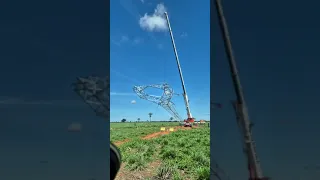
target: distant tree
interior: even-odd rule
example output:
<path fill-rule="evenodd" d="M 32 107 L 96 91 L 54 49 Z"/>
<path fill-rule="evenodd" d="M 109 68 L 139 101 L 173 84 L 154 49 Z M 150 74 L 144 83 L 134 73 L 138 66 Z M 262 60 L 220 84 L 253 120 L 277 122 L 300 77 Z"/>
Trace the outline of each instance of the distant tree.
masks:
<path fill-rule="evenodd" d="M 170 117 L 170 121 L 171 121 L 175 118 L 172 117 Z"/>
<path fill-rule="evenodd" d="M 126 119 L 122 119 L 121 122 L 126 122 Z"/>
<path fill-rule="evenodd" d="M 140 118 L 138 118 L 137 121 L 140 122 Z"/>
<path fill-rule="evenodd" d="M 148 113 L 149 117 L 149 121 L 151 122 L 151 120 L 153 113 L 149 112 L 151 113 Z"/>

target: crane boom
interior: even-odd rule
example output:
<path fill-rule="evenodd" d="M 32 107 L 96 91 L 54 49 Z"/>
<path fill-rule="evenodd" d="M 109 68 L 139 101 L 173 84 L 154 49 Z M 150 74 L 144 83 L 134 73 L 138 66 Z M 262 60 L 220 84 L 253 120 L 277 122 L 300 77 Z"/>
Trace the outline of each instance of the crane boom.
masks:
<path fill-rule="evenodd" d="M 249 165 L 248 164 L 250 178 L 248 180 L 264 180 L 269 178 L 263 176 L 262 169 L 256 151 L 256 145 L 253 139 L 251 131 L 251 127 L 252 125 L 250 121 L 246 104 L 244 97 L 244 95 L 240 81 L 236 64 L 232 49 L 231 42 L 227 26 L 226 20 L 224 16 L 221 0 L 215 0 L 215 3 L 217 10 L 220 27 L 223 37 L 225 48 L 228 59 L 231 75 L 237 99 L 236 104 L 234 104 L 236 111 L 236 115 L 238 116 L 238 120 L 244 141 L 245 150 Z"/>
<path fill-rule="evenodd" d="M 193 119 L 190 109 L 189 102 L 186 90 L 184 81 L 180 64 L 178 54 L 177 52 L 175 43 L 171 27 L 169 19 L 168 14 L 167 12 L 163 13 L 165 14 L 166 19 L 170 35 L 173 47 L 174 53 L 175 53 L 176 61 L 178 68 L 179 73 L 181 82 L 182 83 L 183 95 L 186 108 L 188 119 Z"/>

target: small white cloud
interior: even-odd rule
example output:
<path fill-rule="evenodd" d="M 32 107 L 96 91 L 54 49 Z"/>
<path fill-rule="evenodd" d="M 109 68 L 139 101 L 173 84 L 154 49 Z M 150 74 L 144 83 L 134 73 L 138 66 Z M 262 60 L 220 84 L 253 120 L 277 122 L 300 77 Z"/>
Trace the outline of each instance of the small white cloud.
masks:
<path fill-rule="evenodd" d="M 140 0 L 142 4 L 143 3 L 146 2 L 144 0 Z"/>
<path fill-rule="evenodd" d="M 128 36 L 124 35 L 122 35 L 119 40 L 112 40 L 113 43 L 119 46 L 124 43 L 128 42 L 130 39 L 129 40 Z"/>
<path fill-rule="evenodd" d="M 113 96 L 133 96 L 137 94 L 134 93 L 128 93 L 114 92 L 110 92 L 110 95 Z"/>
<path fill-rule="evenodd" d="M 143 39 L 138 37 L 136 37 L 135 39 L 134 37 L 133 44 L 135 44 L 136 45 L 142 43 L 143 41 Z"/>
<path fill-rule="evenodd" d="M 159 44 L 157 45 L 158 49 L 161 49 L 159 50 L 163 49 L 163 44 Z"/>
<path fill-rule="evenodd" d="M 165 16 L 164 15 L 165 11 L 166 13 L 166 7 L 162 4 L 158 4 L 152 15 L 148 15 L 146 12 L 144 16 L 140 18 L 139 23 L 140 27 L 144 30 L 152 32 L 152 31 L 156 31 L 160 32 L 163 31 L 167 31 L 168 28 Z"/>
<path fill-rule="evenodd" d="M 133 100 L 132 99 L 131 104 L 136 104 L 136 102 L 137 101 Z"/>
<path fill-rule="evenodd" d="M 129 41 L 129 38 L 126 36 L 121 36 L 120 42 L 125 42 Z"/>
<path fill-rule="evenodd" d="M 183 38 L 187 37 L 189 35 L 185 32 L 184 32 L 182 33 L 181 33 L 180 37 Z"/>
<path fill-rule="evenodd" d="M 143 39 L 139 37 L 134 37 L 136 38 L 131 39 L 127 36 L 124 35 L 120 37 L 119 40 L 112 40 L 112 43 L 118 46 L 121 46 L 122 44 L 129 43 L 135 45 L 139 44 L 143 42 Z"/>

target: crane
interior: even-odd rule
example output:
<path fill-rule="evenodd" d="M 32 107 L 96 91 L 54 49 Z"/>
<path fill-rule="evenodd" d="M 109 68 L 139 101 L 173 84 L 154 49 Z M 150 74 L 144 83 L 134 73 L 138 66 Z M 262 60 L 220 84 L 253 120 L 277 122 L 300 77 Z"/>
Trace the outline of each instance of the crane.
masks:
<path fill-rule="evenodd" d="M 184 126 L 188 126 L 191 127 L 193 122 L 195 121 L 195 118 L 192 116 L 190 108 L 189 101 L 187 94 L 186 89 L 182 72 L 178 55 L 176 48 L 176 47 L 172 31 L 169 19 L 168 14 L 166 11 L 164 14 L 166 18 L 167 23 L 169 32 L 170 33 L 171 41 L 172 43 L 175 56 L 178 69 L 182 86 L 183 92 L 183 96 L 186 109 L 187 113 L 187 118 L 188 119 L 184 120 Z"/>
<path fill-rule="evenodd" d="M 256 146 L 255 141 L 253 141 L 252 135 L 252 131 L 253 123 L 250 122 L 247 128 L 246 129 L 246 124 L 243 123 L 244 119 L 243 120 L 242 110 L 243 106 L 235 100 L 231 102 L 235 112 L 236 116 L 237 123 L 241 133 L 243 142 L 243 151 L 246 156 L 247 160 L 247 165 L 249 173 L 249 180 L 269 180 L 269 178 L 267 177 L 257 177 L 257 174 L 254 165 L 256 164 L 260 165 L 260 162 L 256 152 Z"/>
<path fill-rule="evenodd" d="M 242 134 L 244 145 L 244 151 L 248 162 L 249 180 L 267 180 L 270 178 L 262 176 L 263 174 L 259 159 L 258 158 L 256 150 L 256 145 L 254 141 L 251 133 L 252 123 L 250 122 L 247 108 L 238 73 L 235 60 L 232 49 L 231 42 L 227 26 L 226 20 L 224 16 L 221 0 L 215 0 L 215 4 L 217 9 L 217 13 L 224 42 L 229 65 L 235 92 L 236 94 L 237 100 L 232 102 L 234 108 L 236 113 L 237 119 L 238 124 Z"/>

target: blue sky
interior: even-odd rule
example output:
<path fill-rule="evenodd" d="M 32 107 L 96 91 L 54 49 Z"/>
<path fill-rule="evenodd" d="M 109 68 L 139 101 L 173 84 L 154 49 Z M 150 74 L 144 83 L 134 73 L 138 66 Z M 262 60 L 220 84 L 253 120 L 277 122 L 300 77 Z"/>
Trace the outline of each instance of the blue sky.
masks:
<path fill-rule="evenodd" d="M 148 85 L 166 82 L 170 85 L 179 96 L 174 96 L 173 101 L 178 112 L 183 118 L 187 118 L 185 107 L 183 101 L 181 84 L 169 33 L 167 29 L 166 22 L 163 14 L 164 10 L 168 12 L 177 48 L 188 95 L 190 100 L 191 111 L 194 117 L 198 119 L 205 119 L 209 120 L 210 83 L 210 28 L 210 14 L 209 1 L 202 1 L 195 3 L 192 1 L 185 1 L 182 4 L 174 1 L 132 1 L 120 0 L 122 1 L 111 0 L 111 40 L 110 44 L 111 58 L 111 101 L 111 121 L 119 121 L 124 118 L 130 121 L 136 121 L 138 117 L 142 120 L 148 120 L 148 113 L 153 112 L 153 120 L 168 120 L 171 116 L 162 108 L 148 101 L 140 99 L 134 93 L 132 89 L 134 85 Z M 155 95 L 161 95 L 161 91 L 156 91 L 151 89 L 145 92 Z M 131 101 L 137 102 L 133 105 Z"/>

